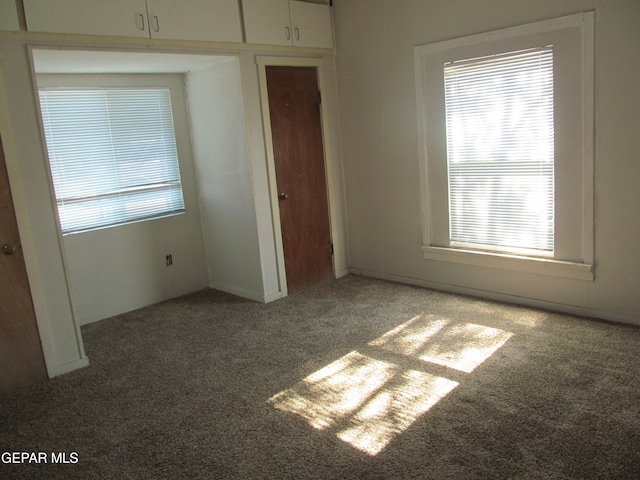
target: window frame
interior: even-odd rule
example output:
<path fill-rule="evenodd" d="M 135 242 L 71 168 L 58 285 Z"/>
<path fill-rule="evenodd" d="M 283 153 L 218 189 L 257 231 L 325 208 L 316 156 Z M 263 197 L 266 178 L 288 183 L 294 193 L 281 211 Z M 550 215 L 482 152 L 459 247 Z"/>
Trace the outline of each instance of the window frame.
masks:
<path fill-rule="evenodd" d="M 65 231 L 62 228 L 52 176 L 50 171 L 52 196 L 56 211 L 56 220 L 63 236 L 74 235 L 105 229 L 121 227 L 147 221 L 159 220 L 186 214 L 188 207 L 188 198 L 184 183 L 185 177 L 183 155 L 181 145 L 185 140 L 185 127 L 179 124 L 186 110 L 184 98 L 185 94 L 182 76 L 174 74 L 37 74 L 37 92 L 41 89 L 52 90 L 101 90 L 120 89 L 129 90 L 152 89 L 169 89 L 177 159 L 184 209 L 176 211 L 169 211 L 109 224 Z M 39 108 L 38 114 L 42 126 L 42 115 Z M 51 168 L 47 152 L 47 167 Z M 45 141 L 44 129 L 41 137 Z M 45 153 L 47 148 L 45 143 Z"/>
<path fill-rule="evenodd" d="M 593 281 L 593 239 L 594 87 L 594 15 L 591 11 L 553 19 L 414 47 L 415 82 L 417 103 L 421 189 L 422 250 L 425 259 Z M 535 256 L 455 247 L 450 244 L 446 139 L 446 117 L 444 107 L 444 66 L 446 62 L 549 45 L 554 45 L 554 104 L 556 132 L 555 155 L 555 205 L 556 215 L 553 257 Z"/>

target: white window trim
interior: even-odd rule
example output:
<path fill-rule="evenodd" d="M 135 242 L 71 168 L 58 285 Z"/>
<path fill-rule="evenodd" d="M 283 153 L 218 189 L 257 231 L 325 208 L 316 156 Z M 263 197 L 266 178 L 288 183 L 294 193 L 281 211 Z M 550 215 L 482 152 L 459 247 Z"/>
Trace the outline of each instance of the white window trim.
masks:
<path fill-rule="evenodd" d="M 594 12 L 586 12 L 529 24 L 415 47 L 414 56 L 419 142 L 419 161 L 421 177 L 421 188 L 423 255 L 425 259 L 492 268 L 590 281 L 594 280 L 594 240 L 593 217 L 594 179 L 593 175 L 594 161 Z M 425 70 L 428 57 L 462 47 L 472 46 L 569 29 L 579 29 L 581 40 L 582 111 L 583 117 L 581 137 L 582 145 L 582 210 L 581 229 L 582 247 L 578 259 L 567 260 L 454 248 L 433 242 L 434 224 L 434 208 L 430 202 L 427 140 L 428 114 L 425 101 L 427 84 Z"/>
<path fill-rule="evenodd" d="M 552 275 L 581 280 L 593 280 L 593 264 L 570 262 L 538 257 L 529 257 L 477 250 L 467 250 L 428 246 L 423 246 L 422 250 L 425 259 L 507 270 L 517 271 L 545 275 Z"/>

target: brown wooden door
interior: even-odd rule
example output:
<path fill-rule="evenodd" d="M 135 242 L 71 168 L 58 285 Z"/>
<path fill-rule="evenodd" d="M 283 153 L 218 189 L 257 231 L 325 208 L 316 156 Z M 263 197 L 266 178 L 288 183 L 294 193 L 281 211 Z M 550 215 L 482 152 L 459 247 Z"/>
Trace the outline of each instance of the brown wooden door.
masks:
<path fill-rule="evenodd" d="M 288 291 L 292 292 L 333 277 L 329 216 L 324 157 L 317 72 L 315 67 L 297 67 L 267 66 L 266 71 L 269 104 L 279 201 L 281 227 Z"/>
<path fill-rule="evenodd" d="M 0 288 L 0 394 L 4 394 L 25 386 L 47 378 L 47 374 L 32 302 L 17 226 L 2 144 L 0 139 L 0 273 L 2 281 Z"/>

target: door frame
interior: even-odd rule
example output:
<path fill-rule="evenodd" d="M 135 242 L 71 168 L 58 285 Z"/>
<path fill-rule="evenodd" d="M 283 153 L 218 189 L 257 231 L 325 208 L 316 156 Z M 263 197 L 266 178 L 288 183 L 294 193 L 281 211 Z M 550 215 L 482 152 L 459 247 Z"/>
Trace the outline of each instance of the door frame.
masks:
<path fill-rule="evenodd" d="M 266 153 L 269 194 L 272 217 L 280 293 L 283 298 L 288 293 L 282 237 L 275 163 L 266 78 L 266 66 L 316 67 L 319 89 L 322 93 L 322 101 L 320 105 L 325 169 L 329 214 L 330 231 L 334 249 L 332 261 L 335 279 L 348 274 L 348 266 L 346 232 L 346 213 L 343 169 L 339 154 L 338 129 L 335 83 L 330 82 L 327 65 L 323 57 L 295 57 L 255 56 L 258 69 L 260 98 Z"/>
<path fill-rule="evenodd" d="M 25 177 L 20 159 L 20 146 L 17 142 L 13 122 L 10 116 L 10 107 L 6 90 L 4 72 L 0 68 L 0 134 L 2 138 L 6 166 L 14 209 L 33 308 L 48 377 L 52 378 L 89 365 L 89 361 L 84 350 L 80 327 L 76 320 L 72 305 L 67 268 L 63 252 L 62 239 L 56 217 L 55 242 L 52 242 L 46 255 L 53 259 L 51 263 L 61 268 L 64 280 L 63 294 L 48 294 L 42 285 L 51 281 L 52 276 L 38 256 L 37 237 L 42 235 L 34 230 L 29 210 L 26 189 L 24 185 Z M 37 89 L 29 45 L 29 70 L 32 75 L 31 92 L 37 98 Z M 53 192 L 48 191 L 53 206 L 55 204 Z M 64 317 L 67 312 L 71 317 Z M 61 263 L 56 265 L 59 258 Z"/>

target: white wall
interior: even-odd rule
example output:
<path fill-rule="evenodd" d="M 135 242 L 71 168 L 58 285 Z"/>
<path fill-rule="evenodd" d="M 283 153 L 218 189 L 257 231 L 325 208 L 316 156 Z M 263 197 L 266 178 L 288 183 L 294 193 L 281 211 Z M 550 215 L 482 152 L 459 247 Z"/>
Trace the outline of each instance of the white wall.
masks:
<path fill-rule="evenodd" d="M 69 267 L 71 290 L 77 319 L 81 325 L 102 319 L 207 287 L 205 260 L 201 231 L 197 211 L 193 203 L 186 214 L 67 236 L 64 240 L 67 262 Z M 172 254 L 173 265 L 166 267 L 165 254 Z"/>
<path fill-rule="evenodd" d="M 640 255 L 636 250 L 640 233 L 640 190 L 636 185 L 640 172 L 640 137 L 636 129 L 640 122 L 640 97 L 636 94 L 640 65 L 640 3 L 635 0 L 485 0 L 481 2 L 474 0 L 341 0 L 334 5 L 343 159 L 345 167 L 351 263 L 352 271 L 446 290 L 457 291 L 640 324 Z M 594 9 L 596 14 L 596 39 L 595 278 L 593 282 L 426 260 L 421 251 L 419 162 L 413 58 L 413 46 L 499 29 Z"/>
<path fill-rule="evenodd" d="M 19 20 L 16 9 L 16 4 L 15 0 L 0 0 L 0 30 L 15 30 L 19 29 Z"/>
<path fill-rule="evenodd" d="M 259 243 L 251 173 L 248 150 L 239 62 L 237 57 L 232 57 L 224 62 L 204 70 L 190 73 L 186 75 L 201 212 L 206 244 L 209 285 L 214 288 L 260 301 L 265 300 L 260 259 Z"/>

